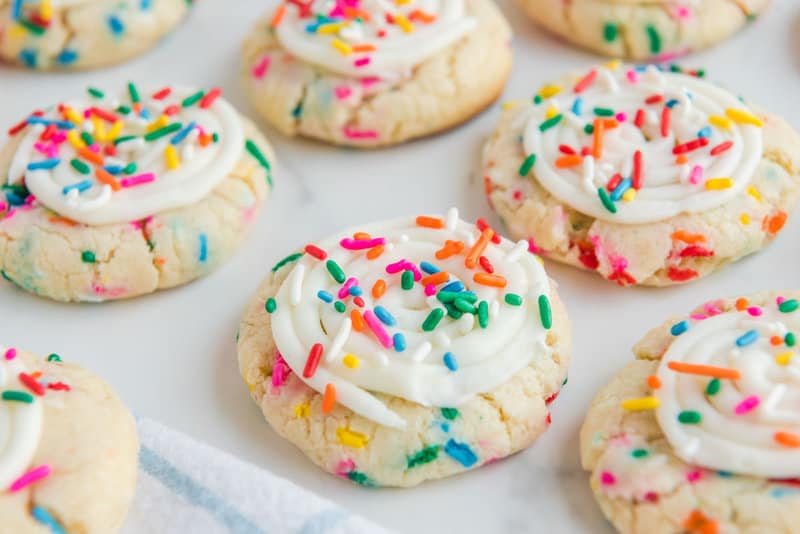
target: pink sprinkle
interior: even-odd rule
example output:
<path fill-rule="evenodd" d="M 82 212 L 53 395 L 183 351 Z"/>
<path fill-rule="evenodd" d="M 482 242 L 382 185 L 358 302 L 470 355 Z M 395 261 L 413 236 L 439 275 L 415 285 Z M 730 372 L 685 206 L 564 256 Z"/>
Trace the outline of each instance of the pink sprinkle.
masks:
<path fill-rule="evenodd" d="M 376 77 L 365 77 L 360 80 L 361 83 L 363 87 L 368 87 L 377 83 L 380 82 L 380 78 Z"/>
<path fill-rule="evenodd" d="M 712 301 L 704 304 L 703 307 L 704 311 L 710 316 L 718 315 L 724 311 L 719 307 L 718 301 Z"/>
<path fill-rule="evenodd" d="M 151 172 L 149 173 L 145 173 L 127 178 L 120 180 L 120 185 L 125 188 L 139 185 L 155 181 L 155 174 Z"/>
<path fill-rule="evenodd" d="M 89 119 L 91 118 L 92 112 L 90 108 L 88 108 L 84 110 L 83 114 L 84 118 Z"/>
<path fill-rule="evenodd" d="M 627 114 L 624 112 L 620 112 L 616 114 L 615 118 L 616 118 L 618 122 L 625 122 L 627 118 Z"/>
<path fill-rule="evenodd" d="M 702 472 L 698 470 L 693 470 L 695 471 L 691 471 L 686 474 L 686 478 L 689 483 L 694 483 L 698 481 L 702 478 Z"/>
<path fill-rule="evenodd" d="M 402 259 L 394 263 L 388 264 L 385 269 L 388 274 L 396 274 L 404 270 L 405 264 L 408 263 L 406 259 Z"/>
<path fill-rule="evenodd" d="M 5 214 L 4 219 L 5 220 L 9 219 L 15 214 L 17 210 L 15 209 L 9 209 L 9 211 Z"/>
<path fill-rule="evenodd" d="M 616 482 L 616 478 L 611 472 L 605 471 L 600 474 L 601 475 L 600 479 L 602 484 L 607 486 L 614 485 Z"/>
<path fill-rule="evenodd" d="M 690 184 L 699 184 L 703 176 L 703 168 L 699 165 L 695 165 L 692 169 L 689 178 Z"/>
<path fill-rule="evenodd" d="M 341 100 L 347 99 L 352 93 L 351 88 L 346 86 L 337 86 L 334 90 L 336 97 Z"/>
<path fill-rule="evenodd" d="M 690 47 L 682 50 L 670 52 L 666 52 L 659 55 L 651 60 L 655 63 L 660 63 L 669 62 L 680 58 L 687 55 L 692 51 Z"/>
<path fill-rule="evenodd" d="M 66 134 L 64 131 L 60 131 L 56 133 L 51 137 L 51 141 L 56 144 L 60 144 L 64 142 L 66 139 Z"/>
<path fill-rule="evenodd" d="M 529 237 L 528 242 L 528 251 L 533 254 L 539 254 L 541 251 L 535 243 L 534 239 Z"/>
<path fill-rule="evenodd" d="M 371 58 L 367 57 L 363 57 L 356 60 L 353 63 L 355 67 L 362 67 L 367 65 L 371 63 Z"/>
<path fill-rule="evenodd" d="M 413 262 L 408 261 L 404 261 L 404 266 L 403 264 L 404 269 L 412 271 L 414 280 L 416 282 L 420 281 L 422 277 L 421 273 Z"/>
<path fill-rule="evenodd" d="M 277 388 L 283 385 L 287 379 L 291 371 L 288 365 L 280 353 L 281 352 L 276 351 L 276 360 L 273 369 L 272 377 L 271 378 L 272 386 Z"/>
<path fill-rule="evenodd" d="M 5 202 L 0 202 L 0 212 L 1 212 L 5 211 L 8 207 L 8 204 Z"/>
<path fill-rule="evenodd" d="M 345 238 L 340 241 L 340 245 L 347 250 L 362 250 L 372 248 L 379 245 L 384 245 L 386 242 L 385 238 L 364 239 L 360 240 Z"/>
<path fill-rule="evenodd" d="M 17 350 L 13 348 L 9 348 L 5 353 L 5 356 L 4 356 L 6 360 L 13 360 L 17 355 Z"/>
<path fill-rule="evenodd" d="M 760 316 L 764 313 L 763 312 L 761 308 L 756 306 L 752 306 L 752 307 L 747 308 L 747 312 L 752 316 L 756 316 L 754 317 Z"/>
<path fill-rule="evenodd" d="M 371 310 L 369 310 L 364 312 L 363 317 L 367 324 L 376 336 L 381 344 L 386 348 L 392 348 L 394 344 L 392 339 L 385 330 L 378 319 Z"/>
<path fill-rule="evenodd" d="M 631 83 L 637 83 L 638 81 L 638 75 L 635 70 L 632 69 L 627 71 L 626 75 L 628 79 Z"/>
<path fill-rule="evenodd" d="M 351 139 L 375 139 L 379 137 L 377 131 L 371 130 L 358 130 L 353 128 L 349 126 L 345 126 L 343 131 L 344 131 L 345 136 Z"/>
<path fill-rule="evenodd" d="M 736 415 L 742 415 L 747 413 L 753 410 L 760 404 L 760 400 L 758 396 L 750 396 L 741 401 L 736 407 L 735 410 Z"/>
<path fill-rule="evenodd" d="M 677 20 L 688 20 L 692 18 L 692 12 L 691 8 L 687 5 L 683 5 L 679 4 L 671 7 L 667 7 L 669 13 L 671 17 Z"/>
<path fill-rule="evenodd" d="M 785 297 L 781 296 L 780 296 L 776 298 L 776 303 L 779 307 L 785 300 Z"/>
<path fill-rule="evenodd" d="M 426 296 L 431 296 L 435 294 L 436 294 L 436 286 L 432 284 L 430 284 L 426 286 L 425 285 L 424 292 Z"/>
<path fill-rule="evenodd" d="M 355 464 L 352 459 L 348 458 L 347 460 L 343 460 L 339 462 L 336 471 L 337 475 L 345 477 L 351 472 L 355 470 Z"/>
<path fill-rule="evenodd" d="M 11 484 L 8 491 L 15 492 L 50 475 L 51 469 L 49 465 L 42 465 L 32 469 L 24 474 Z"/>
<path fill-rule="evenodd" d="M 269 68 L 270 64 L 270 57 L 266 55 L 252 68 L 252 76 L 256 79 L 260 80 L 264 78 Z"/>
<path fill-rule="evenodd" d="M 90 151 L 91 151 L 94 153 L 99 153 L 101 149 L 101 147 L 99 143 L 93 143 L 92 145 L 88 147 Z"/>
<path fill-rule="evenodd" d="M 346 281 L 340 289 L 338 293 L 338 299 L 344 299 L 350 295 L 349 291 L 351 287 L 357 283 L 357 279 L 352 277 Z"/>
<path fill-rule="evenodd" d="M 697 313 L 690 315 L 690 318 L 694 320 L 698 320 L 699 321 L 707 319 L 708 317 L 707 315 L 698 313 Z"/>

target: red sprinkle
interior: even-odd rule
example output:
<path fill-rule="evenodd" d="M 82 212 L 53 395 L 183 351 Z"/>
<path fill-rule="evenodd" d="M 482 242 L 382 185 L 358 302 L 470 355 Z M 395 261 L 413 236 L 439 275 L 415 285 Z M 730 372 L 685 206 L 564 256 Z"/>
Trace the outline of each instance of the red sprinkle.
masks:
<path fill-rule="evenodd" d="M 110 123 L 113 123 L 120 119 L 118 116 L 106 110 L 96 107 L 92 107 L 91 110 L 92 114 Z"/>
<path fill-rule="evenodd" d="M 493 266 L 489 260 L 489 259 L 484 256 L 480 256 L 479 261 L 480 266 L 482 267 L 484 271 L 490 274 L 494 273 L 494 269 Z"/>
<path fill-rule="evenodd" d="M 619 186 L 623 178 L 620 173 L 616 173 L 610 179 L 606 186 L 606 191 L 612 192 Z"/>
<path fill-rule="evenodd" d="M 633 187 L 637 190 L 641 189 L 643 181 L 643 161 L 642 163 L 643 156 L 641 150 L 636 150 L 633 157 L 633 170 L 632 183 Z"/>
<path fill-rule="evenodd" d="M 170 105 L 164 110 L 164 114 L 168 116 L 176 115 L 181 110 L 180 106 L 176 105 Z"/>
<path fill-rule="evenodd" d="M 363 307 L 365 306 L 365 302 L 363 298 L 360 296 L 356 296 L 358 297 L 354 297 L 353 302 L 356 306 L 364 308 Z"/>
<path fill-rule="evenodd" d="M 645 100 L 645 104 L 651 105 L 661 103 L 664 99 L 663 95 L 653 95 L 649 97 Z"/>
<path fill-rule="evenodd" d="M 45 388 L 40 384 L 31 376 L 25 373 L 21 373 L 17 376 L 21 382 L 36 395 L 41 396 L 45 394 Z"/>
<path fill-rule="evenodd" d="M 568 155 L 572 155 L 576 154 L 575 150 L 571 147 L 567 145 L 563 144 L 562 144 L 560 145 L 559 146 L 559 150 L 560 152 Z"/>
<path fill-rule="evenodd" d="M 689 152 L 708 145 L 710 141 L 706 138 L 698 138 L 691 141 L 675 146 L 672 151 L 674 155 L 683 154 Z M 713 156 L 713 149 L 712 154 Z"/>
<path fill-rule="evenodd" d="M 171 90 L 172 91 L 170 87 L 165 87 L 152 95 L 152 98 L 158 100 L 162 100 L 171 94 Z"/>
<path fill-rule="evenodd" d="M 668 137 L 670 129 L 671 123 L 671 109 L 666 106 L 662 109 L 661 118 L 661 133 L 662 137 Z"/>
<path fill-rule="evenodd" d="M 594 69 L 592 69 L 575 85 L 573 89 L 574 93 L 578 94 L 587 89 L 595 80 L 598 72 Z"/>
<path fill-rule="evenodd" d="M 488 224 L 484 218 L 478 218 L 476 222 L 476 226 L 479 231 L 483 232 L 486 228 L 490 228 Z M 490 241 L 495 244 L 500 244 L 501 239 L 497 232 L 493 232 L 493 235 Z"/>
<path fill-rule="evenodd" d="M 714 251 L 705 248 L 700 246 L 695 245 L 691 245 L 684 248 L 679 254 L 680 257 L 707 257 L 714 256 Z"/>
<path fill-rule="evenodd" d="M 641 128 L 644 124 L 645 117 L 645 113 L 643 109 L 638 109 L 635 116 L 634 123 L 638 128 Z"/>
<path fill-rule="evenodd" d="M 47 387 L 49 389 L 59 391 L 70 391 L 71 387 L 70 386 L 59 381 L 60 382 L 49 383 Z"/>
<path fill-rule="evenodd" d="M 319 343 L 315 343 L 311 348 L 303 372 L 303 377 L 310 378 L 314 376 L 321 359 L 323 351 L 323 346 Z"/>
<path fill-rule="evenodd" d="M 220 88 L 214 88 L 207 93 L 201 100 L 199 106 L 201 109 L 205 109 L 211 106 L 217 98 L 221 96 L 222 92 Z"/>
<path fill-rule="evenodd" d="M 697 271 L 690 269 L 681 269 L 674 267 L 668 269 L 667 275 L 672 281 L 681 282 L 687 281 L 692 279 L 698 277 Z"/>
<path fill-rule="evenodd" d="M 722 143 L 718 145 L 711 149 L 710 153 L 713 157 L 724 152 L 731 148 L 734 142 L 729 140 Z"/>
<path fill-rule="evenodd" d="M 319 260 L 325 260 L 328 256 L 326 252 L 320 248 L 312 244 L 308 244 L 304 249 L 306 253 Z"/>

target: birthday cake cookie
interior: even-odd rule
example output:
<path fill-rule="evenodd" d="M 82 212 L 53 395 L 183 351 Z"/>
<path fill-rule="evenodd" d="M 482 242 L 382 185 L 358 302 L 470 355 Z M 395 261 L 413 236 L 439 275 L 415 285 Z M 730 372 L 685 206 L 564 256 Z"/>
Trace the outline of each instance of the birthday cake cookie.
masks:
<path fill-rule="evenodd" d="M 534 22 L 568 41 L 602 54 L 633 59 L 649 59 L 660 63 L 713 45 L 727 38 L 755 19 L 770 4 L 768 0 L 519 0 L 519 4 Z"/>
<path fill-rule="evenodd" d="M 33 69 L 86 69 L 119 63 L 143 52 L 156 44 L 185 18 L 192 4 L 191 0 L 0 0 L 0 58 Z"/>
<path fill-rule="evenodd" d="M 528 238 L 533 251 L 552 259 L 594 271 L 619 284 L 660 286 L 688 282 L 763 248 L 779 234 L 797 201 L 800 184 L 800 137 L 783 119 L 752 107 L 724 89 L 705 81 L 703 71 L 681 72 L 677 67 L 663 70 L 655 66 L 629 67 L 613 62 L 543 86 L 530 101 L 506 103 L 500 123 L 484 150 L 484 179 L 488 199 L 516 239 Z"/>
<path fill-rule="evenodd" d="M 0 273 L 7 280 L 31 292 L 62 301 L 99 301 L 131 297 L 182 284 L 212 271 L 232 255 L 256 217 L 271 188 L 272 150 L 260 132 L 220 96 L 220 89 L 202 90 L 168 87 L 152 90 L 131 83 L 114 93 L 92 88 L 83 96 L 77 96 L 46 109 L 32 112 L 9 130 L 10 139 L 0 151 Z"/>
<path fill-rule="evenodd" d="M 364 486 L 410 486 L 469 470 L 517 452 L 531 444 L 550 424 L 549 406 L 565 382 L 571 347 L 569 323 L 564 309 L 538 258 L 528 252 L 527 242 L 513 243 L 501 238 L 481 220 L 475 225 L 460 221 L 454 208 L 444 217 L 406 217 L 347 230 L 302 249 L 276 264 L 243 316 L 238 339 L 239 366 L 245 381 L 269 424 L 322 468 Z"/>
<path fill-rule="evenodd" d="M 256 26 L 243 46 L 243 80 L 245 89 L 258 112 L 280 131 L 288 135 L 301 135 L 341 145 L 372 147 L 390 145 L 442 131 L 462 123 L 488 106 L 500 95 L 511 68 L 510 29 L 495 4 L 489 0 L 412 0 L 401 2 L 377 0 L 285 0 Z"/>
<path fill-rule="evenodd" d="M 137 467 L 138 444 L 133 417 L 105 382 L 80 367 L 62 362 L 59 356 L 52 354 L 44 359 L 17 349 L 0 346 L 0 519 L 0 532 L 19 534 L 50 533 L 59 534 L 116 532 L 121 526 L 134 493 Z"/>
<path fill-rule="evenodd" d="M 800 517 L 800 361 L 796 355 L 800 333 L 799 291 L 784 291 L 708 302 L 686 317 L 674 319 L 648 333 L 633 349 L 636 359 L 628 365 L 596 396 L 580 434 L 583 467 L 591 472 L 591 487 L 606 516 L 621 533 L 797 533 Z"/>

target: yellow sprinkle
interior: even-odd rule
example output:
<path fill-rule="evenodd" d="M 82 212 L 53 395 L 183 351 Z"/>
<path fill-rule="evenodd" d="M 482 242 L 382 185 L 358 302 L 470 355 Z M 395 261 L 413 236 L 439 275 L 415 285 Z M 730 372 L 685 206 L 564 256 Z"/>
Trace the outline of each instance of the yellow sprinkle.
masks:
<path fill-rule="evenodd" d="M 629 202 L 635 199 L 637 193 L 636 189 L 632 188 L 630 188 L 623 193 L 622 198 L 625 202 Z"/>
<path fill-rule="evenodd" d="M 758 201 L 760 203 L 761 203 L 763 199 L 759 190 L 755 185 L 750 185 L 747 190 L 748 194 Z"/>
<path fill-rule="evenodd" d="M 749 225 L 751 221 L 750 218 L 748 214 L 742 213 L 740 216 L 740 220 L 743 225 Z"/>
<path fill-rule="evenodd" d="M 705 186 L 707 190 L 723 190 L 732 187 L 733 183 L 733 179 L 725 177 L 727 178 L 716 178 L 710 179 L 706 181 Z"/>
<path fill-rule="evenodd" d="M 367 445 L 368 437 L 361 433 L 350 430 L 345 427 L 339 427 L 336 432 L 339 442 L 344 445 L 355 448 L 362 448 Z"/>
<path fill-rule="evenodd" d="M 501 106 L 502 110 L 506 111 L 509 110 L 516 108 L 518 105 L 518 101 L 512 101 L 514 100 L 510 101 L 502 102 Z"/>
<path fill-rule="evenodd" d="M 105 126 L 102 120 L 95 116 L 92 116 L 92 122 L 94 127 L 93 132 L 93 136 L 97 141 L 104 142 L 108 139 L 107 138 Z"/>
<path fill-rule="evenodd" d="M 357 357 L 352 354 L 348 354 L 343 357 L 343 364 L 347 367 L 352 369 L 359 367 L 360 361 Z"/>
<path fill-rule="evenodd" d="M 535 255 L 535 260 L 542 265 L 544 265 L 544 260 L 540 257 L 542 256 Z"/>
<path fill-rule="evenodd" d="M 621 404 L 622 408 L 631 411 L 641 411 L 657 409 L 660 403 L 658 398 L 654 397 L 643 397 L 641 398 L 637 398 L 625 400 Z"/>
<path fill-rule="evenodd" d="M 777 364 L 784 366 L 788 365 L 793 357 L 793 352 L 785 352 L 775 356 L 775 360 Z"/>
<path fill-rule="evenodd" d="M 73 147 L 77 149 L 86 148 L 86 144 L 80 137 L 76 130 L 73 129 L 68 131 L 67 135 L 67 139 Z"/>
<path fill-rule="evenodd" d="M 298 418 L 307 418 L 310 413 L 310 406 L 306 403 L 295 405 L 294 410 L 295 416 Z"/>
<path fill-rule="evenodd" d="M 615 59 L 608 61 L 605 65 L 605 67 L 611 70 L 617 70 L 622 64 L 621 60 L 617 59 Z"/>
<path fill-rule="evenodd" d="M 402 5 L 408 4 L 411 0 L 395 0 L 395 4 L 399 6 Z"/>
<path fill-rule="evenodd" d="M 347 56 L 348 55 L 352 54 L 352 47 L 348 44 L 341 40 L 337 38 L 332 40 L 331 43 L 332 46 L 343 55 Z"/>
<path fill-rule="evenodd" d="M 551 106 L 547 109 L 546 114 L 546 119 L 550 119 L 555 116 L 558 115 L 558 110 L 555 106 Z"/>
<path fill-rule="evenodd" d="M 758 117 L 746 111 L 737 109 L 730 108 L 726 110 L 726 115 L 735 122 L 740 123 L 753 125 L 759 127 L 763 127 L 763 121 Z"/>
<path fill-rule="evenodd" d="M 42 0 L 40 4 L 39 10 L 39 14 L 41 18 L 45 21 L 50 21 L 52 18 L 52 13 L 53 13 L 51 0 Z"/>
<path fill-rule="evenodd" d="M 26 28 L 19 24 L 16 23 L 11 26 L 8 33 L 8 37 L 18 39 L 23 38 L 27 36 L 27 32 Z"/>
<path fill-rule="evenodd" d="M 165 149 L 165 157 L 167 168 L 171 170 L 177 169 L 180 165 L 180 160 L 174 145 L 168 144 Z"/>
<path fill-rule="evenodd" d="M 77 125 L 83 124 L 83 117 L 79 114 L 75 112 L 72 108 L 66 107 L 64 113 L 67 119 Z"/>
<path fill-rule="evenodd" d="M 394 18 L 396 24 L 406 33 L 410 33 L 414 31 L 414 26 L 405 16 L 398 14 Z"/>
<path fill-rule="evenodd" d="M 114 141 L 118 137 L 122 130 L 124 126 L 124 122 L 120 120 L 116 120 L 112 126 L 112 127 L 108 133 L 107 138 L 108 141 Z"/>
<path fill-rule="evenodd" d="M 149 124 L 146 129 L 147 133 L 166 127 L 169 123 L 169 118 L 165 115 L 161 115 L 158 119 Z"/>
<path fill-rule="evenodd" d="M 726 117 L 717 115 L 709 115 L 709 121 L 712 125 L 722 129 L 729 129 L 732 125 L 732 121 Z"/>
<path fill-rule="evenodd" d="M 547 85 L 541 88 L 538 94 L 541 98 L 546 99 L 556 95 L 562 91 L 562 87 L 555 85 Z"/>
<path fill-rule="evenodd" d="M 342 28 L 344 24 L 338 23 L 334 23 L 330 24 L 326 24 L 319 27 L 317 31 L 318 34 L 334 34 L 339 32 Z"/>

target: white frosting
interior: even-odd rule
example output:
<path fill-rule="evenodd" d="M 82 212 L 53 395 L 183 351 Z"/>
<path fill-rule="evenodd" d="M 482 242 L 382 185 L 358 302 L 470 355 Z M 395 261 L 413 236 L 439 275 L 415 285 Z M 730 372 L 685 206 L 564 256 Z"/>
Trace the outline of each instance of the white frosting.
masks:
<path fill-rule="evenodd" d="M 650 65 L 645 71 L 617 68 L 597 67 L 595 80 L 584 90 L 576 93 L 573 87 L 564 87 L 555 95 L 530 108 L 525 120 L 523 144 L 526 155 L 536 154 L 533 173 L 540 184 L 559 201 L 595 218 L 622 223 L 637 224 L 658 221 L 683 213 L 702 212 L 721 205 L 744 190 L 751 181 L 763 151 L 761 127 L 730 119 L 730 128 L 716 126 L 709 121 L 711 115 L 725 119 L 727 110 L 736 110 L 755 115 L 750 109 L 732 94 L 696 77 L 678 73 L 662 72 Z M 567 155 L 559 149 L 561 145 L 569 146 L 579 154 L 584 147 L 593 148 L 593 135 L 583 129 L 595 121 L 595 108 L 611 109 L 618 115 L 604 118 L 620 120 L 618 127 L 604 131 L 601 157 L 597 160 L 592 154 L 584 156 L 582 164 L 559 168 L 555 161 Z M 617 172 L 624 178 L 632 178 L 634 153 L 638 150 L 642 153 L 643 181 L 633 200 L 615 199 L 616 214 L 605 207 L 598 194 L 598 188 L 605 188 Z M 686 153 L 687 162 L 678 164 L 673 150 L 676 146 L 698 139 L 702 132 L 707 135 L 707 145 Z M 665 104 L 672 100 L 677 101 L 670 109 L 670 127 L 666 136 L 661 133 L 662 114 Z M 707 189 L 706 180 L 730 177 L 733 186 L 720 190 Z M 540 127 L 548 118 L 548 113 L 563 115 L 557 125 L 541 132 Z M 711 150 L 728 140 L 733 142 L 730 148 L 712 157 Z M 641 128 L 634 124 L 639 109 L 644 110 L 644 122 Z M 664 101 L 648 104 L 645 100 L 655 95 L 661 95 Z"/>
<path fill-rule="evenodd" d="M 329 254 L 324 262 L 306 254 L 297 262 L 275 296 L 277 308 L 272 315 L 272 333 L 280 353 L 299 378 L 316 391 L 323 392 L 327 384 L 335 385 L 337 402 L 367 418 L 390 427 L 404 428 L 405 420 L 386 406 L 376 394 L 388 394 L 426 406 L 456 407 L 479 393 L 489 391 L 504 383 L 533 360 L 549 353 L 538 304 L 539 296 L 549 294 L 548 279 L 538 259 L 534 255 L 517 253 L 518 245 L 506 240 L 497 245 L 490 243 L 483 254 L 494 265 L 494 272 L 507 280 L 507 287 L 500 289 L 475 283 L 473 278 L 482 268 L 470 269 L 465 266 L 465 253 L 481 234 L 474 226 L 458 220 L 456 215 L 447 217 L 444 229 L 434 229 L 417 226 L 413 217 L 372 224 L 342 232 L 316 244 Z M 487 328 L 480 328 L 478 317 L 467 312 L 456 320 L 445 314 L 433 331 L 423 331 L 422 324 L 434 308 L 445 308 L 435 296 L 426 296 L 419 281 L 408 291 L 401 287 L 401 273 L 387 274 L 386 266 L 406 259 L 427 276 L 420 264 L 425 261 L 449 273 L 449 282 L 437 285 L 438 290 L 453 281 L 460 281 L 478 296 L 475 304 L 486 300 L 489 318 Z M 351 309 L 372 310 L 377 306 L 385 307 L 397 321 L 395 326 L 381 325 L 390 337 L 402 332 L 407 347 L 401 352 L 382 344 L 369 328 L 359 333 L 351 324 Z M 328 272 L 326 262 L 331 259 L 340 265 L 348 279 L 354 276 L 363 290 L 364 308 L 357 308 L 352 297 L 342 299 L 347 305 L 346 313 L 341 313 L 318 297 L 319 290 L 326 291 L 336 299 L 341 287 Z M 372 238 L 386 238 L 385 252 L 373 261 L 366 258 L 366 250 L 346 250 L 339 245 L 341 239 L 353 237 L 354 231 L 370 233 Z M 312 346 L 320 342 L 324 348 L 322 361 L 312 378 L 302 376 Z M 440 261 L 434 256 L 447 240 L 463 241 L 465 251 Z M 386 293 L 376 300 L 370 290 L 379 278 L 387 283 Z M 522 296 L 522 304 L 514 307 L 503 300 L 508 292 Z M 361 361 L 357 368 L 347 368 L 342 358 L 350 353 Z M 457 370 L 451 372 L 442 359 L 449 351 L 457 363 Z"/>
<path fill-rule="evenodd" d="M 660 426 L 677 455 L 685 461 L 712 469 L 771 478 L 790 478 L 800 476 L 800 448 L 782 445 L 776 438 L 776 433 L 788 433 L 800 438 L 800 357 L 794 356 L 787 362 L 778 355 L 795 352 L 796 347 L 771 344 L 770 337 L 800 332 L 800 312 L 782 313 L 773 305 L 763 308 L 763 315 L 754 318 L 746 311 L 730 311 L 692 324 L 687 331 L 676 337 L 663 357 L 658 372 L 662 385 L 654 393 L 660 403 L 656 413 Z M 720 389 L 715 395 L 706 393 L 711 377 L 677 372 L 669 368 L 669 362 L 684 362 L 736 370 L 741 374 L 739 380 L 720 379 Z M 700 413 L 700 423 L 681 423 L 677 415 L 686 411 Z M 757 339 L 749 345 L 737 347 L 737 340 L 752 330 L 758 333 Z"/>
<path fill-rule="evenodd" d="M 24 178 L 28 189 L 44 206 L 65 217 L 89 225 L 123 223 L 142 219 L 157 213 L 194 203 L 206 196 L 235 166 L 244 149 L 245 140 L 241 121 L 236 110 L 220 97 L 204 110 L 197 104 L 187 107 L 180 107 L 182 100 L 198 91 L 173 88 L 172 93 L 162 100 L 149 98 L 150 93 L 140 89 L 143 116 L 132 112 L 126 116 L 114 111 L 119 105 L 132 106 L 131 97 L 127 91 L 100 99 L 88 97 L 63 103 L 82 117 L 85 110 L 94 107 L 115 113 L 125 125 L 115 138 L 135 135 L 136 139 L 118 144 L 116 156 L 103 155 L 105 168 L 124 167 L 130 163 L 136 163 L 136 171 L 113 175 L 117 181 L 124 184 L 124 180 L 152 173 L 156 176 L 153 181 L 128 186 L 116 191 L 96 177 L 95 170 L 98 165 L 80 156 L 76 147 L 68 139 L 57 143 L 41 141 L 40 137 L 46 126 L 42 124 L 30 125 L 24 132 L 11 164 L 8 179 L 10 183 L 19 182 Z M 167 118 L 168 125 L 179 123 L 185 127 L 193 122 L 197 125 L 181 142 L 171 145 L 175 132 L 148 143 L 142 137 L 169 105 L 178 105 L 181 111 Z M 111 139 L 100 140 L 93 121 L 85 119 L 71 129 L 78 134 L 87 130 L 95 136 L 95 144 L 102 155 L 102 147 L 113 144 Z M 169 169 L 165 152 L 167 146 L 172 146 L 179 161 L 177 168 Z M 72 123 L 56 107 L 46 111 L 44 118 Z M 30 170 L 28 165 L 55 159 L 61 160 L 54 168 Z M 210 142 L 204 147 L 199 144 L 201 132 L 219 135 L 218 142 Z M 90 166 L 89 174 L 80 173 L 69 163 L 75 158 Z M 111 133 L 113 123 L 100 119 L 102 127 L 107 135 Z M 65 192 L 65 188 L 82 183 L 88 187 Z M 61 137 L 69 131 L 66 126 L 58 132 Z"/>
<path fill-rule="evenodd" d="M 41 400 L 34 395 L 33 403 L 0 400 L 0 493 L 6 489 L 29 468 L 38 447 L 41 433 L 43 412 Z M 19 373 L 27 371 L 20 359 L 6 360 L 3 356 L 6 350 L 0 347 L 0 392 L 10 390 L 31 393 L 18 379 Z"/>
<path fill-rule="evenodd" d="M 276 28 L 276 36 L 286 50 L 305 61 L 346 76 L 361 77 L 375 76 L 392 79 L 400 77 L 430 57 L 463 37 L 478 26 L 476 20 L 465 13 L 465 0 L 411 0 L 401 3 L 388 0 L 312 0 L 313 16 L 304 16 L 296 5 L 288 4 L 282 21 Z M 360 52 L 348 50 L 359 45 L 375 46 L 375 51 Z M 387 17 L 403 17 L 411 26 L 387 22 Z M 369 17 L 355 18 L 345 7 L 367 13 Z M 340 24 L 337 31 L 317 30 L 331 24 Z M 317 24 L 317 14 L 327 17 L 321 25 Z M 431 18 L 424 20 L 413 15 L 420 12 Z M 334 41 L 346 45 L 339 50 L 333 46 Z"/>

